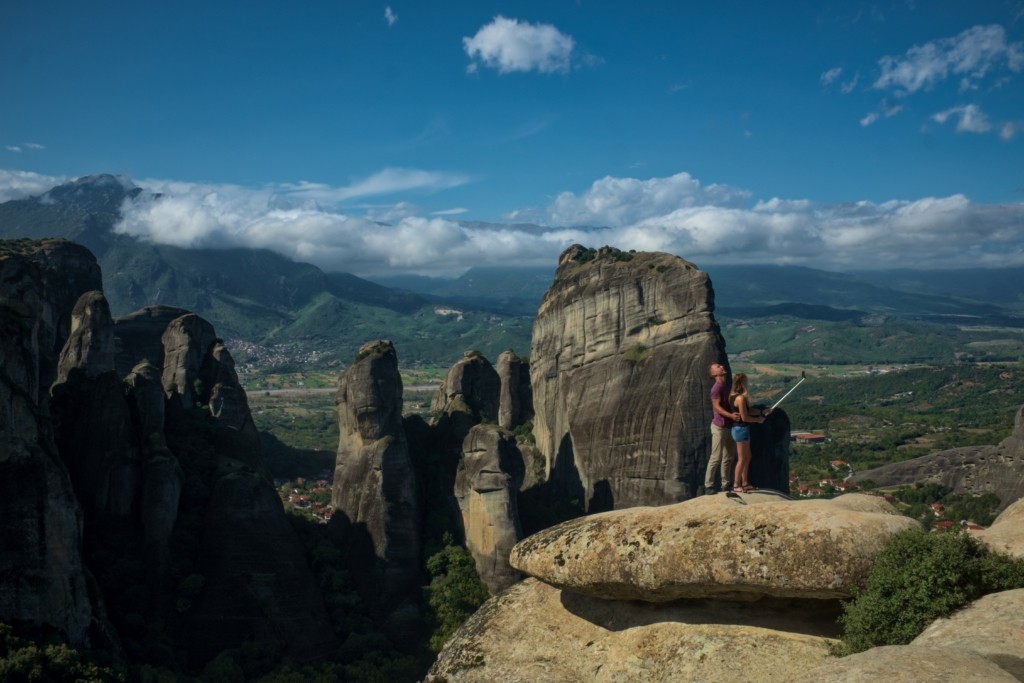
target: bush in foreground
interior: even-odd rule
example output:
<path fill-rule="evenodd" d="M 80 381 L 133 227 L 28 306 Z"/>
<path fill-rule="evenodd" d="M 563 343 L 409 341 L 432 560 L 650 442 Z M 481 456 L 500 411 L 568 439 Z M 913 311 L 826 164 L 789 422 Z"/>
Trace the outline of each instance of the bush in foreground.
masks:
<path fill-rule="evenodd" d="M 961 531 L 930 533 L 920 530 L 911 530 L 893 535 L 880 552 L 863 588 L 856 590 L 853 598 L 844 605 L 840 622 L 843 627 L 842 642 L 835 653 L 841 656 L 863 651 L 876 646 L 907 644 L 935 619 L 947 616 L 986 594 L 1024 587 L 1024 561 L 993 552 L 977 540 Z"/>

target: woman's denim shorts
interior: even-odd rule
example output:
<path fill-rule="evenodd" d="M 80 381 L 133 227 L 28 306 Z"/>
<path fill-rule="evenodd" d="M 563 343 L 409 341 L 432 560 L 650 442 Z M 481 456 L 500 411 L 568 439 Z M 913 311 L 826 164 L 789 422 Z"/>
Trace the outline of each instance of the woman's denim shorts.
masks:
<path fill-rule="evenodd" d="M 750 431 L 749 426 L 742 424 L 737 424 L 732 427 L 731 432 L 734 441 L 738 443 L 750 441 Z"/>

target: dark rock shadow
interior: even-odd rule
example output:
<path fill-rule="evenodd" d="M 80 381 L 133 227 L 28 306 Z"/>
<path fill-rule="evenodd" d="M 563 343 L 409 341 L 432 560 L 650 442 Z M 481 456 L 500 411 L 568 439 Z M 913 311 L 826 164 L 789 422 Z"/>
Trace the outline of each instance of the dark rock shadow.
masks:
<path fill-rule="evenodd" d="M 568 433 L 563 436 L 551 471 L 550 480 L 552 486 L 558 494 L 570 501 L 576 501 L 581 505 L 584 500 L 585 492 L 579 472 L 576 465 L 572 441 Z"/>
<path fill-rule="evenodd" d="M 549 479 L 518 493 L 518 512 L 524 538 L 559 523 L 582 516 L 585 512 L 585 491 L 578 471 L 575 465 L 571 440 L 567 433 L 563 438 Z"/>
<path fill-rule="evenodd" d="M 790 496 L 789 474 L 790 444 L 790 420 L 783 410 L 777 409 L 771 413 L 763 424 L 752 425 L 751 434 L 752 455 L 749 473 L 749 479 L 755 487 L 775 490 Z"/>
<path fill-rule="evenodd" d="M 706 599 L 690 599 L 661 603 L 650 603 L 639 601 L 604 600 L 562 590 L 561 603 L 566 610 L 598 627 L 617 632 L 632 628 L 664 623 L 756 627 L 804 635 L 838 638 L 841 630 L 836 621 L 842 611 L 840 600 L 826 600 L 767 598 L 750 602 L 740 602 Z"/>
<path fill-rule="evenodd" d="M 593 493 L 587 505 L 587 509 L 590 514 L 601 512 L 609 511 L 614 509 L 614 495 L 608 480 L 604 479 L 595 483 Z"/>

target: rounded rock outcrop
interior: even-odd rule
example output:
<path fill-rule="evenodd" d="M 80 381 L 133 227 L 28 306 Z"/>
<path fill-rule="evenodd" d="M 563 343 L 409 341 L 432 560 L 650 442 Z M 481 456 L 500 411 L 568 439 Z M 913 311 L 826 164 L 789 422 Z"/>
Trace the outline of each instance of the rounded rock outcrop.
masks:
<path fill-rule="evenodd" d="M 510 563 L 516 569 L 562 589 L 600 598 L 665 602 L 682 598 L 759 599 L 765 596 L 834 599 L 850 597 L 852 587 L 861 584 L 873 564 L 875 554 L 891 534 L 919 526 L 916 521 L 901 515 L 881 498 L 852 493 L 833 500 L 796 500 L 766 492 L 738 497 L 726 495 L 707 496 L 669 506 L 611 511 L 565 522 L 528 537 L 511 550 Z"/>

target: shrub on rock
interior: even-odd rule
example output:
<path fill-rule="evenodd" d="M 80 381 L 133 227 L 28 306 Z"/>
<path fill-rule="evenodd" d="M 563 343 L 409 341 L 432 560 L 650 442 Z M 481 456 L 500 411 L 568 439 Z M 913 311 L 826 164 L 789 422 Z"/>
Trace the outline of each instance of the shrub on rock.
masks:
<path fill-rule="evenodd" d="M 930 533 L 918 530 L 908 530 L 892 536 L 876 557 L 876 563 L 867 577 L 864 587 L 856 590 L 853 598 L 844 605 L 844 613 L 840 619 L 844 632 L 838 654 L 844 655 L 863 651 L 876 646 L 908 644 L 937 618 L 946 616 L 986 594 L 1024 587 L 1024 561 L 990 551 L 976 539 L 962 532 Z"/>

